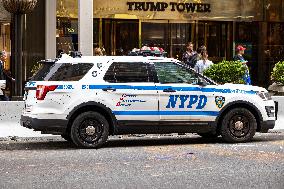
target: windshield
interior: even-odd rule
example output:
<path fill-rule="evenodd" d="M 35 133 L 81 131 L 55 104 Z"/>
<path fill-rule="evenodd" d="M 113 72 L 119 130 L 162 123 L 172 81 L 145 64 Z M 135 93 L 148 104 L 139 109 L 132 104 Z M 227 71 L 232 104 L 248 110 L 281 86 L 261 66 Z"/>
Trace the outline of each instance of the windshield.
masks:
<path fill-rule="evenodd" d="M 83 78 L 89 70 L 93 67 L 93 63 L 80 63 L 76 64 L 66 63 L 53 63 L 47 62 L 49 63 L 43 63 L 40 68 L 38 72 L 30 79 L 33 81 L 77 81 Z"/>

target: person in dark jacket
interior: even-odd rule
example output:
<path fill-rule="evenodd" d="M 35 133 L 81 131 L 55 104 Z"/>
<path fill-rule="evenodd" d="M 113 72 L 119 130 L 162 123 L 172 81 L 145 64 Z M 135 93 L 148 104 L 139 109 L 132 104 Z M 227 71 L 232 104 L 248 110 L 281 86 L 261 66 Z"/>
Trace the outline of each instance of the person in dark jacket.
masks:
<path fill-rule="evenodd" d="M 193 50 L 193 44 L 192 42 L 188 42 L 186 48 L 187 50 L 183 53 L 182 60 L 184 63 L 192 68 L 194 68 L 195 65 L 197 61 L 197 52 Z"/>
<path fill-rule="evenodd" d="M 0 101 L 7 101 L 8 99 L 4 92 L 5 86 L 6 86 L 6 78 L 4 72 L 4 63 L 6 60 L 6 55 L 5 51 L 0 51 L 0 80 L 5 82 L 5 83 L 2 83 L 1 81 L 0 86 Z"/>
<path fill-rule="evenodd" d="M 2 86 L 2 88 L 0 88 L 0 101 L 8 101 L 9 99 L 5 94 L 5 86 L 7 89 L 7 87 L 12 85 L 12 83 L 16 80 L 10 75 L 12 74 L 8 71 L 4 69 L 4 63 L 5 63 L 7 59 L 7 55 L 5 51 L 0 51 L 0 80 L 5 81 L 5 85 Z"/>

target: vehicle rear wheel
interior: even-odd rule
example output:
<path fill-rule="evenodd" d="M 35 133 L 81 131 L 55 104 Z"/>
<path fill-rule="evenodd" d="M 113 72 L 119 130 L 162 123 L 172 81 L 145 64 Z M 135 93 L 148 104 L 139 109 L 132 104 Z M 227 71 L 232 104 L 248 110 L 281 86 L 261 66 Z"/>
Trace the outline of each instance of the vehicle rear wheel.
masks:
<path fill-rule="evenodd" d="M 225 115 L 223 121 L 222 119 L 221 134 L 222 136 L 225 141 L 228 142 L 232 143 L 237 142 L 246 142 L 251 140 L 255 134 L 257 127 L 257 122 L 255 117 L 248 109 L 244 108 L 236 108 L 231 110 Z"/>
<path fill-rule="evenodd" d="M 72 125 L 71 130 L 71 136 L 73 143 L 79 147 L 88 148 L 98 148 L 100 147 L 107 141 L 109 132 L 109 126 L 108 122 L 105 118 L 104 116 L 97 112 L 93 112 L 89 111 L 90 112 L 85 112 L 76 117 Z"/>

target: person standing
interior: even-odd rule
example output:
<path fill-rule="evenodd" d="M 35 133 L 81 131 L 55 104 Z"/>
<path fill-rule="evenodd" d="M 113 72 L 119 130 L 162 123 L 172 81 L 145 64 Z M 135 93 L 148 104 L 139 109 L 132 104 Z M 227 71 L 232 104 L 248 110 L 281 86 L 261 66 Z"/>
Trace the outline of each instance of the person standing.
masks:
<path fill-rule="evenodd" d="M 6 57 L 6 52 L 4 51 L 0 51 L 0 80 L 5 82 L 3 83 L 2 81 L 0 84 L 0 101 L 6 101 L 10 100 L 8 98 L 5 94 L 4 90 L 6 87 L 6 79 L 4 69 L 4 62 L 6 61 L 7 55 Z"/>
<path fill-rule="evenodd" d="M 244 54 L 244 50 L 245 52 L 246 48 L 240 45 L 239 44 L 236 48 L 236 54 L 233 58 L 234 61 L 240 61 L 246 69 L 245 75 L 243 77 L 244 80 L 247 85 L 251 85 L 251 80 L 248 67 L 247 64 L 248 61 L 245 60 L 243 56 Z"/>
<path fill-rule="evenodd" d="M 197 62 L 194 68 L 197 73 L 203 74 L 204 70 L 208 69 L 212 64 L 213 66 L 213 62 L 209 60 L 208 59 L 208 54 L 206 50 L 203 50 L 201 53 L 201 59 L 197 61 Z"/>
<path fill-rule="evenodd" d="M 194 45 L 193 44 L 192 42 L 188 42 L 186 47 L 186 51 L 184 52 L 182 56 L 182 60 L 184 63 L 192 68 L 194 68 L 196 61 L 197 56 L 197 52 L 193 50 Z"/>

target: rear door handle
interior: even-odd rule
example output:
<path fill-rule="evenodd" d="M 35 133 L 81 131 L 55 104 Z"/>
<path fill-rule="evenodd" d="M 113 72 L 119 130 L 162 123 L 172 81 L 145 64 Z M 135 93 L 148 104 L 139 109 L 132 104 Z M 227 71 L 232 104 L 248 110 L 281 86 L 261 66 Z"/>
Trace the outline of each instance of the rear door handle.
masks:
<path fill-rule="evenodd" d="M 109 88 L 102 88 L 103 91 L 116 91 L 116 89 L 111 87 L 107 87 Z"/>
<path fill-rule="evenodd" d="M 163 92 L 175 92 L 177 91 L 170 88 L 168 89 L 164 89 Z"/>

